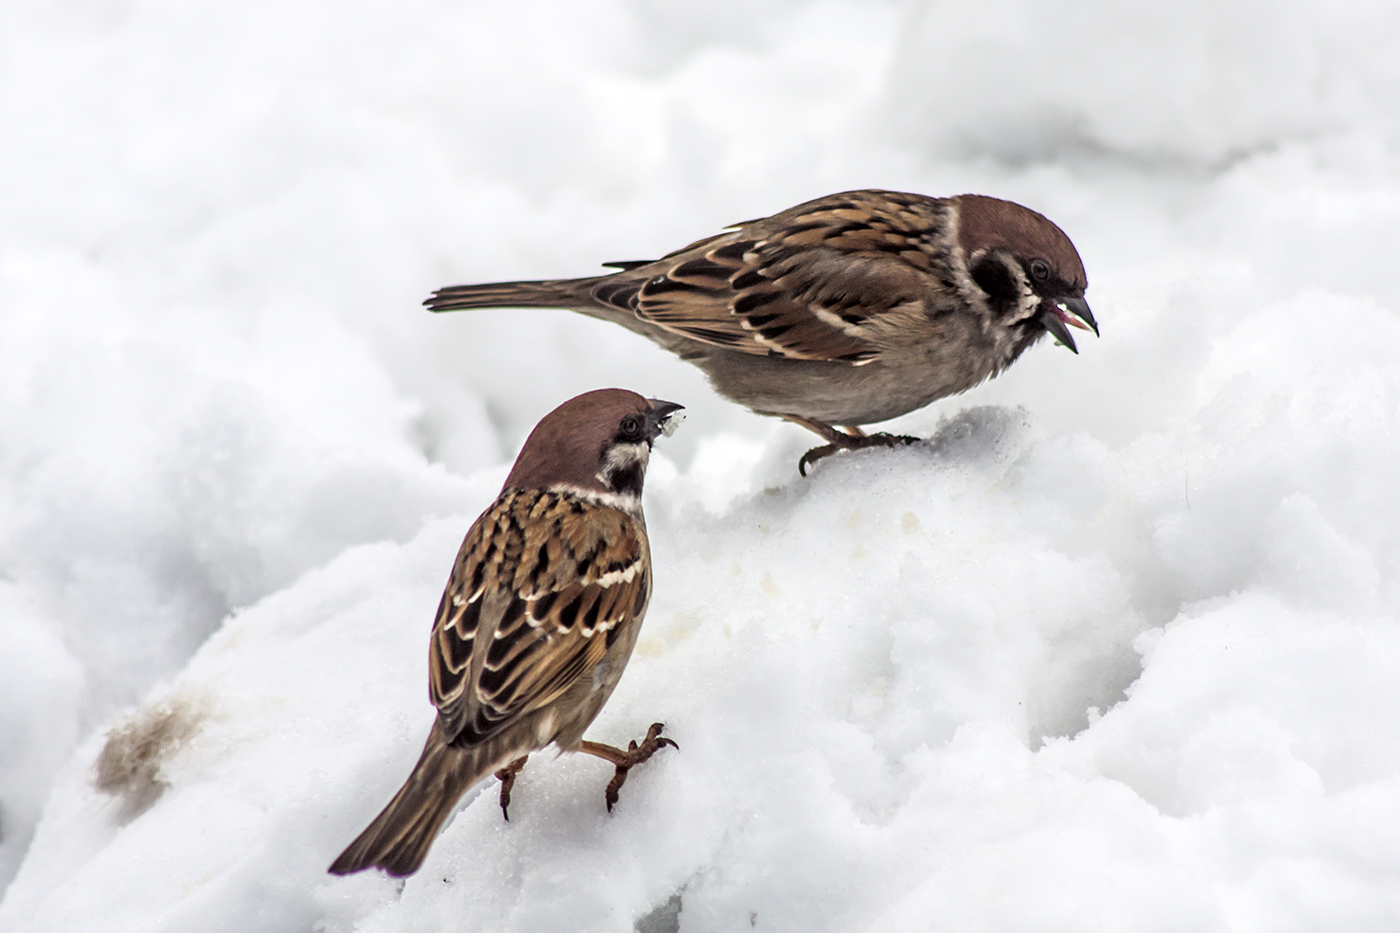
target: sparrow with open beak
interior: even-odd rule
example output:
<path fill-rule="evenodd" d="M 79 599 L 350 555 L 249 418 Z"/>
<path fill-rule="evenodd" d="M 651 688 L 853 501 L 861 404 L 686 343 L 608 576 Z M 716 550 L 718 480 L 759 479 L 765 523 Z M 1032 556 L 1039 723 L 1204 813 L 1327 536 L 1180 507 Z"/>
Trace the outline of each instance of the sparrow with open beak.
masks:
<path fill-rule="evenodd" d="M 502 778 L 501 807 L 505 813 L 514 779 L 529 754 L 549 745 L 602 757 L 616 767 L 605 796 L 610 811 L 629 770 L 672 741 L 661 737 L 661 723 L 653 724 L 642 742 L 623 750 L 582 738 L 618 683 L 637 638 L 652 589 L 651 559 L 640 497 L 652 443 L 679 423 L 681 406 L 618 389 L 603 389 L 577 396 L 548 414 L 530 434 L 497 500 L 474 522 L 461 547 L 436 614 L 429 650 L 430 695 L 438 713 L 420 758 L 400 792 L 331 866 L 331 873 L 346 874 L 377 866 L 398 877 L 414 873 L 464 792 L 493 772 Z"/>
<path fill-rule="evenodd" d="M 780 416 L 810 428 L 827 442 L 803 456 L 799 468 L 839 449 L 884 446 L 912 439 L 862 433 L 860 426 L 890 419 L 973 387 L 1001 372 L 1046 333 L 1077 354 L 1070 327 L 1099 330 L 1084 296 L 1088 278 L 1076 249 L 1064 232 L 1043 215 L 1012 202 L 970 193 L 944 199 L 878 189 L 831 194 L 759 220 L 745 222 L 653 261 L 607 263 L 622 271 L 597 277 L 445 287 L 424 302 L 432 311 L 500 307 L 565 308 L 624 325 L 702 369 L 720 394 L 761 414 Z"/>

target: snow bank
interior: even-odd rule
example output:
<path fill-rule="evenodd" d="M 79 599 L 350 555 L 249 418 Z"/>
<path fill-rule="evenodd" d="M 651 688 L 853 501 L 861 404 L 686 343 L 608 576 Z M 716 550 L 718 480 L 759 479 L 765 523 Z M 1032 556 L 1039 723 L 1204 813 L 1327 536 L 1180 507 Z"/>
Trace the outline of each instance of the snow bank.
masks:
<path fill-rule="evenodd" d="M 1340 3 L 1193 0 L 1171 4 L 1093 0 L 1073 4 L 994 0 L 971 7 L 947 0 L 920 3 L 901 42 L 893 77 L 903 93 L 890 96 L 895 115 L 908 137 L 938 155 L 990 155 L 1020 161 L 1070 153 L 1101 153 L 1165 166 L 1215 164 L 1290 141 L 1348 132 L 1380 132 L 1393 142 L 1400 138 L 1400 118 L 1392 104 L 1400 90 L 1397 29 L 1393 6 L 1372 0 L 1350 0 Z"/>
<path fill-rule="evenodd" d="M 1400 921 L 1400 727 L 1395 726 L 1400 559 L 1393 476 L 1400 457 L 1400 320 L 1391 280 L 1400 219 L 1395 110 L 1400 18 L 1386 6 L 1073 4 L 771 4 L 342 5 L 305 1 L 215 6 L 7 4 L 0 12 L 0 163 L 11 193 L 0 232 L 0 814 L 0 930 L 422 930 L 1003 929 L 1386 930 Z M 718 400 L 695 371 L 618 328 L 546 311 L 427 316 L 417 301 L 447 282 L 592 272 L 601 260 L 643 258 L 810 196 L 866 184 L 938 193 L 984 190 L 1040 208 L 1070 232 L 1085 258 L 1103 336 L 1071 354 L 1042 345 L 993 383 L 893 424 L 931 439 L 920 447 L 831 458 L 801 481 L 794 466 L 809 437 Z M 508 826 L 487 787 L 461 809 L 415 878 L 329 877 L 324 868 L 404 779 L 427 730 L 425 634 L 462 532 L 494 495 L 525 432 L 563 397 L 614 383 L 686 403 L 688 423 L 658 449 L 646 493 L 658 587 L 633 663 L 593 735 L 623 743 L 660 719 L 680 744 L 633 773 L 611 818 L 600 800 L 608 771 L 595 760 L 536 756 L 519 780 Z"/>

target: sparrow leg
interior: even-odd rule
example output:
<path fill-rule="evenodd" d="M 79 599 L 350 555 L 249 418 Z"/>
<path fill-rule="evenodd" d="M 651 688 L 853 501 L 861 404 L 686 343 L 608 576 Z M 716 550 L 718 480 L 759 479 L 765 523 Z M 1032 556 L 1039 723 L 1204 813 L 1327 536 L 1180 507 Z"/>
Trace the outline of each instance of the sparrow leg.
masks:
<path fill-rule="evenodd" d="M 628 750 L 585 740 L 578 750 L 607 760 L 615 765 L 615 774 L 605 790 L 605 797 L 608 811 L 611 812 L 618 799 L 618 791 L 625 782 L 629 769 L 647 760 L 664 745 L 679 749 L 675 742 L 668 738 L 661 737 L 663 723 L 655 723 L 650 726 L 644 739 L 640 745 L 634 740 L 629 742 Z"/>
<path fill-rule="evenodd" d="M 857 426 L 849 426 L 839 429 L 826 423 L 788 414 L 783 417 L 812 431 L 828 442 L 824 445 L 807 451 L 799 460 L 799 471 L 802 476 L 807 476 L 807 467 L 839 450 L 855 450 L 873 447 L 895 447 L 919 442 L 920 438 L 882 433 L 868 435 Z"/>
<path fill-rule="evenodd" d="M 522 770 L 528 759 L 528 755 L 515 759 L 503 768 L 495 772 L 495 776 L 501 781 L 500 798 L 500 806 L 505 820 L 509 823 L 508 808 L 511 798 L 511 792 L 517 775 Z"/>

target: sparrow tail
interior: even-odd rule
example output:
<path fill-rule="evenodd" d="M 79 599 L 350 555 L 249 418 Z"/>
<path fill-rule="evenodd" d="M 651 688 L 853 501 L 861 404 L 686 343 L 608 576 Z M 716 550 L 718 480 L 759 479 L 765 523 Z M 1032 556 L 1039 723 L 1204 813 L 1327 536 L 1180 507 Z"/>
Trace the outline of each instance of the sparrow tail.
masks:
<path fill-rule="evenodd" d="M 464 793 L 476 783 L 519 755 L 519 750 L 503 749 L 497 741 L 474 748 L 457 748 L 445 742 L 439 723 L 435 723 L 424 749 L 409 778 L 390 803 L 336 860 L 329 868 L 331 874 L 343 875 L 374 867 L 384 868 L 391 876 L 402 877 L 414 873 L 422 864 L 432 843 Z"/>
<path fill-rule="evenodd" d="M 533 308 L 584 309 L 594 305 L 589 289 L 598 281 L 594 278 L 511 282 L 449 286 L 437 290 L 423 304 L 433 312 L 486 308 Z"/>

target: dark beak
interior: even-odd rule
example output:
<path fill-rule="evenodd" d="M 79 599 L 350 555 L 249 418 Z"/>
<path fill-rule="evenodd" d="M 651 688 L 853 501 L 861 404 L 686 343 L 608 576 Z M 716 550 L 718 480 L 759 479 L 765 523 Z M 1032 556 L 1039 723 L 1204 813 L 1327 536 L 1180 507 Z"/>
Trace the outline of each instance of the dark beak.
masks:
<path fill-rule="evenodd" d="M 1093 331 L 1097 337 L 1099 333 L 1097 324 L 1085 300 L 1081 297 L 1045 298 L 1043 302 L 1045 308 L 1039 317 L 1046 328 L 1058 342 L 1077 354 L 1077 348 L 1068 328 L 1070 326 Z"/>
<path fill-rule="evenodd" d="M 651 411 L 647 417 L 648 436 L 653 441 L 658 435 L 670 436 L 684 419 L 684 415 L 679 413 L 685 408 L 680 404 L 653 398 L 648 400 L 651 405 Z"/>

